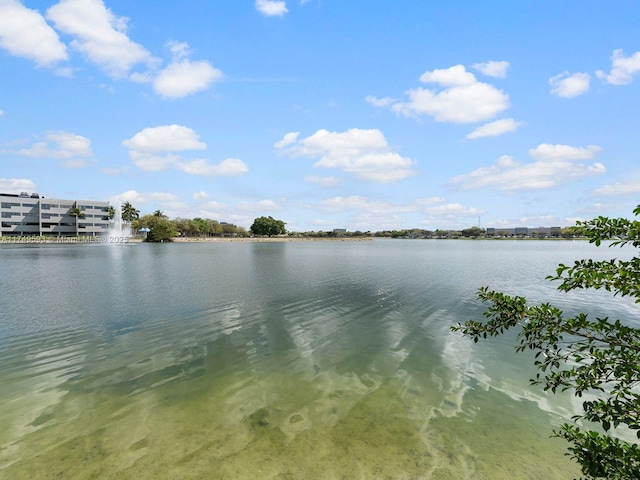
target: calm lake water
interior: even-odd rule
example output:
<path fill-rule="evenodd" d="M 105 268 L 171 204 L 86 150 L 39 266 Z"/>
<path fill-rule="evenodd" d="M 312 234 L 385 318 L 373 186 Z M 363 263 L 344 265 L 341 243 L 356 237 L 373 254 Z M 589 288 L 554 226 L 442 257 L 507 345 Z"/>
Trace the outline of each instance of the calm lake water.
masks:
<path fill-rule="evenodd" d="M 579 405 L 571 396 L 549 396 L 527 384 L 534 373 L 530 355 L 513 352 L 513 335 L 477 344 L 449 331 L 453 323 L 482 316 L 483 307 L 476 299 L 477 288 L 483 285 L 528 296 L 533 302 L 550 301 L 571 311 L 605 312 L 620 318 L 637 318 L 637 305 L 605 294 L 560 294 L 546 278 L 558 263 L 583 258 L 630 257 L 633 252 L 568 241 L 438 241 L 377 240 L 368 242 L 211 243 L 104 245 L 0 245 L 0 479 L 164 478 L 383 479 L 567 479 L 579 472 L 565 455 L 566 443 L 548 436 Z"/>

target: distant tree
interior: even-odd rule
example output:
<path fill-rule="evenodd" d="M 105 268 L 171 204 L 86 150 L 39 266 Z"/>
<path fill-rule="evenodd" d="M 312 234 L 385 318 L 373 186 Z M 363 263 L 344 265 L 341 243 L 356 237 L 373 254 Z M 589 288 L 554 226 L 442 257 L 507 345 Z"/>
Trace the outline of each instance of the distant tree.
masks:
<path fill-rule="evenodd" d="M 178 235 L 178 231 L 176 222 L 168 219 L 164 216 L 158 216 L 154 214 L 147 214 L 136 220 L 132 223 L 132 227 L 137 231 L 142 228 L 147 228 L 151 231 L 147 232 L 146 241 L 153 242 L 161 242 L 168 241 L 172 238 Z"/>
<path fill-rule="evenodd" d="M 130 223 L 139 218 L 139 211 L 133 207 L 134 206 L 128 201 L 121 205 L 121 217 L 123 221 Z"/>
<path fill-rule="evenodd" d="M 113 206 L 109 205 L 107 211 L 106 219 L 108 220 L 112 220 L 115 216 L 115 212 L 116 212 L 115 208 Z"/>
<path fill-rule="evenodd" d="M 485 232 L 485 230 L 477 226 L 473 226 L 473 227 L 461 230 L 461 235 L 465 237 L 477 237 L 484 236 Z"/>
<path fill-rule="evenodd" d="M 210 233 L 210 220 L 205 219 L 197 217 L 190 221 L 191 233 L 193 235 L 201 235 L 208 236 Z"/>
<path fill-rule="evenodd" d="M 85 213 L 80 209 L 77 203 L 75 203 L 73 208 L 70 209 L 69 214 L 70 216 L 74 217 L 75 221 L 74 223 L 75 227 L 75 233 L 76 237 L 79 236 L 79 218 L 83 218 L 85 217 Z"/>
<path fill-rule="evenodd" d="M 567 238 L 574 238 L 578 236 L 580 236 L 580 230 L 581 229 L 576 226 L 569 226 L 571 227 L 566 227 L 561 229 L 561 233 L 562 237 Z"/>
<path fill-rule="evenodd" d="M 152 215 L 155 217 L 162 218 L 167 218 L 163 211 L 158 209 L 159 210 L 154 211 Z"/>
<path fill-rule="evenodd" d="M 532 383 L 552 392 L 570 390 L 578 397 L 586 397 L 582 404 L 583 411 L 572 418 L 573 423 L 564 423 L 553 435 L 568 440 L 570 456 L 580 464 L 584 478 L 627 480 L 640 479 L 640 445 L 636 442 L 628 442 L 615 435 L 615 429 L 634 433 L 640 439 L 640 330 L 637 326 L 638 310 L 631 314 L 631 322 L 614 321 L 606 317 L 589 318 L 584 312 L 568 319 L 560 309 L 546 303 L 530 306 L 524 297 L 511 296 L 482 287 L 479 292 L 479 298 L 490 305 L 484 315 L 489 321 L 481 322 L 472 320 L 452 327 L 477 341 L 481 338 L 501 335 L 508 329 L 517 329 L 516 352 L 530 350 L 535 353 L 535 363 L 538 373 Z M 599 262 L 589 259 L 575 261 L 573 266 L 559 265 L 555 275 L 547 279 L 560 281 L 559 290 L 565 292 L 580 289 L 602 289 L 612 292 L 614 296 L 627 296 L 635 299 L 636 304 L 640 304 L 640 258 L 637 251 L 630 261 L 614 259 Z M 613 240 L 610 246 L 633 245 L 637 250 L 640 246 L 640 220 L 598 218 L 585 222 L 578 222 L 578 231 L 598 247 L 605 240 Z M 640 215 L 640 205 L 633 211 L 636 216 Z"/>
<path fill-rule="evenodd" d="M 178 233 L 174 222 L 171 221 L 164 218 L 160 218 L 151 226 L 147 236 L 146 241 L 151 242 L 161 242 L 170 241 L 171 238 L 175 237 Z"/>
<path fill-rule="evenodd" d="M 263 217 L 256 218 L 250 228 L 251 233 L 255 235 L 261 235 L 270 237 L 274 235 L 281 235 L 286 233 L 285 224 L 282 220 L 277 220 L 270 216 L 266 217 L 262 216 Z"/>

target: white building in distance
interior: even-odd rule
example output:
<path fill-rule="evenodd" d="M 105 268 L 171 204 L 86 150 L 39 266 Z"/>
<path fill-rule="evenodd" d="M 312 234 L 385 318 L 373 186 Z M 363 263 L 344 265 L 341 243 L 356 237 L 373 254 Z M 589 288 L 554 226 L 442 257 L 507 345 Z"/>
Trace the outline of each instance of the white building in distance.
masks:
<path fill-rule="evenodd" d="M 109 229 L 109 203 L 98 201 L 52 199 L 41 197 L 38 193 L 29 194 L 25 192 L 18 194 L 0 193 L 0 236 L 96 236 L 107 234 Z"/>

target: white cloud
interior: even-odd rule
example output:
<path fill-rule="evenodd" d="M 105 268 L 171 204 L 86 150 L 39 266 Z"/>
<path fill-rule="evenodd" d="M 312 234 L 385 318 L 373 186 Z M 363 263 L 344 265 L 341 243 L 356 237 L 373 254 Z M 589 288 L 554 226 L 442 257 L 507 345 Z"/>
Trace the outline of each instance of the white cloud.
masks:
<path fill-rule="evenodd" d="M 365 98 L 365 101 L 377 107 L 387 107 L 391 105 L 395 102 L 398 100 L 390 97 L 378 98 L 374 96 L 370 95 Z"/>
<path fill-rule="evenodd" d="M 65 167 L 72 168 L 83 167 L 95 162 L 91 146 L 91 140 L 80 135 L 74 134 L 69 132 L 59 131 L 46 134 L 45 141 L 37 142 L 25 148 L 23 148 L 15 152 L 16 154 L 35 158 L 46 158 L 62 160 L 61 165 Z"/>
<path fill-rule="evenodd" d="M 71 43 L 71 47 L 86 55 L 89 60 L 99 66 L 111 76 L 117 78 L 125 77 L 133 67 L 140 63 L 144 63 L 150 66 L 157 62 L 145 48 L 131 40 L 126 34 L 128 18 L 122 17 L 116 17 L 105 5 L 102 0 L 62 0 L 47 10 L 47 18 L 52 21 L 57 29 L 74 37 Z"/>
<path fill-rule="evenodd" d="M 130 150 L 129 155 L 134 165 L 143 171 L 154 172 L 165 170 L 174 165 L 180 160 L 180 155 L 170 154 L 160 155 L 132 150 Z"/>
<path fill-rule="evenodd" d="M 211 163 L 205 159 L 183 159 L 177 152 L 183 152 L 207 149 L 207 144 L 199 140 L 199 136 L 195 131 L 188 127 L 174 124 L 166 126 L 150 127 L 136 133 L 133 137 L 122 142 L 123 146 L 129 148 L 129 155 L 134 164 L 139 168 L 145 171 L 161 171 L 170 168 L 175 168 L 192 175 L 213 176 L 232 176 L 248 172 L 248 166 L 241 160 L 233 158 L 228 158 L 216 164 Z"/>
<path fill-rule="evenodd" d="M 477 128 L 466 136 L 467 139 L 476 139 L 489 136 L 498 136 L 507 133 L 515 132 L 519 126 L 523 125 L 524 122 L 515 121 L 515 120 L 511 118 L 502 119 L 485 124 Z"/>
<path fill-rule="evenodd" d="M 539 161 L 546 161 L 550 162 L 572 160 L 585 160 L 594 158 L 596 154 L 603 150 L 598 146 L 594 145 L 590 145 L 585 148 L 581 147 L 574 147 L 566 145 L 541 144 L 533 149 L 528 150 L 531 157 Z"/>
<path fill-rule="evenodd" d="M 506 74 L 508 69 L 510 65 L 508 61 L 491 61 L 483 63 L 477 63 L 470 66 L 479 71 L 485 75 L 497 78 L 506 78 Z"/>
<path fill-rule="evenodd" d="M 329 212 L 338 212 L 348 210 L 362 210 L 372 215 L 386 215 L 398 213 L 405 213 L 415 211 L 415 205 L 392 204 L 387 202 L 375 201 L 363 196 L 351 196 L 345 197 L 341 196 L 337 196 L 320 201 L 320 209 Z"/>
<path fill-rule="evenodd" d="M 413 116 L 430 115 L 438 122 L 470 123 L 488 120 L 510 107 L 508 95 L 489 84 L 477 81 L 476 77 L 461 65 L 457 65 L 446 69 L 438 69 L 423 73 L 420 78 L 420 82 L 437 84 L 444 88 L 439 90 L 420 87 L 406 91 L 409 98 L 406 102 L 396 101 L 386 98 L 381 99 L 371 96 L 367 97 L 367 102 L 380 106 L 387 106 L 397 113 L 406 116 Z"/>
<path fill-rule="evenodd" d="M 290 132 L 286 134 L 285 135 L 282 140 L 279 141 L 274 143 L 274 147 L 280 149 L 295 143 L 299 135 L 299 132 Z"/>
<path fill-rule="evenodd" d="M 640 180 L 636 179 L 622 182 L 618 182 L 612 185 L 605 185 L 602 187 L 598 188 L 593 191 L 594 194 L 607 196 L 624 195 L 636 195 L 640 193 Z"/>
<path fill-rule="evenodd" d="M 564 98 L 571 98 L 579 96 L 587 92 L 590 86 L 590 75 L 586 73 L 579 73 L 571 74 L 567 71 L 562 73 L 549 79 L 549 83 L 551 86 L 551 93 Z"/>
<path fill-rule="evenodd" d="M 173 124 L 171 125 L 146 128 L 136 134 L 131 138 L 122 142 L 124 146 L 129 148 L 134 151 L 147 153 L 158 152 L 172 152 L 190 150 L 203 150 L 207 148 L 206 143 L 199 141 L 199 135 L 193 130 L 185 126 Z"/>
<path fill-rule="evenodd" d="M 12 193 L 17 194 L 23 192 L 34 192 L 36 188 L 36 184 L 32 181 L 27 179 L 12 179 L 0 178 L 0 192 L 5 193 Z"/>
<path fill-rule="evenodd" d="M 409 158 L 403 157 L 391 149 L 381 131 L 374 129 L 367 130 L 354 128 L 343 132 L 332 132 L 322 129 L 310 136 L 299 140 L 288 133 L 277 145 L 282 145 L 283 152 L 292 157 L 320 158 L 314 163 L 314 167 L 329 168 L 336 168 L 355 175 L 362 180 L 376 182 L 392 182 L 404 179 L 416 173 L 413 169 L 414 161 Z"/>
<path fill-rule="evenodd" d="M 240 212 L 248 213 L 253 212 L 267 212 L 277 210 L 282 210 L 283 206 L 279 203 L 270 199 L 266 199 L 255 202 L 240 202 L 235 208 Z"/>
<path fill-rule="evenodd" d="M 169 202 L 177 202 L 181 199 L 174 194 L 165 192 L 156 192 L 140 193 L 135 190 L 129 190 L 108 199 L 111 202 L 130 202 L 133 204 L 146 204 L 154 202 L 166 203 Z"/>
<path fill-rule="evenodd" d="M 5 115 L 5 113 L 1 108 L 0 111 L 0 117 Z"/>
<path fill-rule="evenodd" d="M 183 42 L 169 41 L 166 45 L 171 52 L 174 58 L 178 60 L 189 56 L 191 52 L 190 46 L 187 42 Z"/>
<path fill-rule="evenodd" d="M 446 204 L 427 208 L 423 210 L 426 215 L 433 216 L 451 218 L 458 218 L 461 216 L 475 216 L 484 213 L 484 210 L 470 207 L 465 207 L 458 203 L 450 203 Z"/>
<path fill-rule="evenodd" d="M 425 205 L 432 205 L 442 203 L 446 202 L 444 201 L 446 200 L 442 197 L 428 197 L 430 198 L 420 199 L 416 200 L 416 204 L 420 206 Z"/>
<path fill-rule="evenodd" d="M 207 192 L 201 191 L 193 194 L 193 198 L 196 200 L 205 200 L 211 197 L 210 196 Z"/>
<path fill-rule="evenodd" d="M 66 47 L 59 39 L 58 35 L 47 23 L 38 11 L 29 9 L 16 0 L 1 0 L 0 5 L 0 46 L 13 55 L 29 59 L 35 61 L 38 66 L 51 66 L 57 63 L 68 59 Z"/>
<path fill-rule="evenodd" d="M 434 83 L 446 87 L 462 87 L 472 85 L 477 82 L 475 76 L 471 73 L 467 71 L 463 65 L 458 65 L 445 69 L 436 69 L 432 71 L 425 71 L 420 77 L 420 81 L 423 83 Z"/>
<path fill-rule="evenodd" d="M 399 204 L 373 200 L 368 197 L 355 195 L 346 197 L 340 196 L 325 199 L 320 202 L 319 207 L 325 214 L 325 218 L 330 214 L 336 214 L 346 212 L 353 216 L 348 223 L 358 229 L 371 230 L 380 230 L 392 228 L 398 228 L 406 222 L 402 215 L 403 214 L 414 212 L 418 210 L 418 203 L 404 204 Z"/>
<path fill-rule="evenodd" d="M 240 159 L 229 158 L 221 161 L 217 164 L 213 164 L 204 159 L 199 159 L 187 161 L 182 161 L 176 162 L 175 166 L 186 173 L 193 175 L 212 176 L 234 176 L 244 174 L 249 170 L 246 164 Z"/>
<path fill-rule="evenodd" d="M 222 80 L 224 76 L 221 71 L 213 67 L 206 61 L 191 61 L 186 59 L 181 61 L 173 62 L 160 72 L 153 82 L 153 88 L 156 93 L 164 97 L 171 98 L 181 98 L 208 89 L 213 82 Z"/>
<path fill-rule="evenodd" d="M 494 165 L 477 169 L 468 174 L 457 176 L 450 183 L 460 185 L 465 189 L 470 189 L 490 187 L 507 192 L 552 188 L 571 179 L 584 176 L 601 174 L 607 171 L 604 165 L 598 162 L 591 164 L 576 163 L 576 161 L 593 159 L 601 149 L 597 146 L 593 145 L 583 148 L 560 145 L 542 144 L 528 152 L 534 161 L 527 164 L 518 163 L 513 157 L 506 155 L 499 158 Z"/>
<path fill-rule="evenodd" d="M 131 168 L 127 165 L 126 165 L 122 167 L 106 168 L 100 168 L 101 172 L 108 176 L 117 176 L 124 173 L 128 172 Z"/>
<path fill-rule="evenodd" d="M 255 5 L 256 9 L 261 13 L 266 16 L 281 16 L 288 12 L 285 1 L 267 0 L 256 0 Z"/>
<path fill-rule="evenodd" d="M 326 187 L 331 187 L 337 185 L 341 180 L 338 178 L 330 176 L 329 177 L 313 176 L 305 176 L 305 181 Z"/>
<path fill-rule="evenodd" d="M 611 59 L 612 61 L 612 66 L 610 72 L 597 71 L 596 75 L 607 83 L 615 85 L 623 85 L 631 83 L 635 74 L 640 71 L 640 51 L 626 57 L 622 49 L 618 49 L 613 52 Z"/>

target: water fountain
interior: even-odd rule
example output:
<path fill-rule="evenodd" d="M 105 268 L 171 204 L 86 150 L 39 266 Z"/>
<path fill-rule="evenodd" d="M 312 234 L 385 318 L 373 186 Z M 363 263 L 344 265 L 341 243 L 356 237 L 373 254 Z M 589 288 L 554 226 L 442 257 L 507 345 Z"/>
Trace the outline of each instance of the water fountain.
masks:
<path fill-rule="evenodd" d="M 131 235 L 131 229 L 130 224 L 122 220 L 122 205 L 120 201 L 115 209 L 115 213 L 111 222 L 106 243 L 111 244 L 120 244 L 127 243 Z"/>

